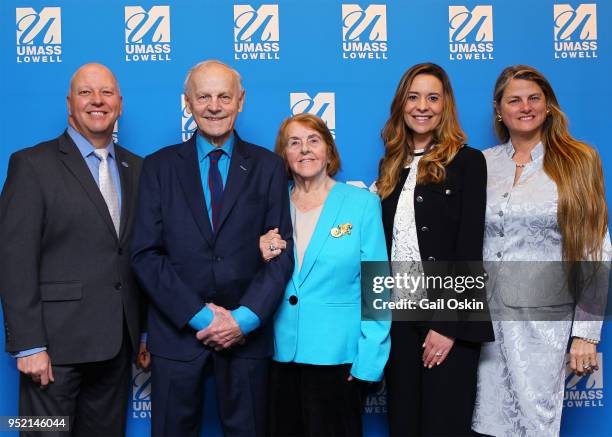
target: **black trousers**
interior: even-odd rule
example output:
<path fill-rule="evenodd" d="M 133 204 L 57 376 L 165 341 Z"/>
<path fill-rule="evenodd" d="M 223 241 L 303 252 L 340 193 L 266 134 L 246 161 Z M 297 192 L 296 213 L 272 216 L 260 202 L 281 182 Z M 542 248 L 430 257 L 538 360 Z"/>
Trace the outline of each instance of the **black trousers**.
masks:
<path fill-rule="evenodd" d="M 310 436 L 362 436 L 362 412 L 368 384 L 360 380 L 347 381 L 350 371 L 351 365 L 311 365 L 295 363 L 280 363 L 272 361 L 270 378 L 269 435 L 277 437 Z"/>
<path fill-rule="evenodd" d="M 415 322 L 393 322 L 391 330 L 391 352 L 385 371 L 388 406 L 389 432 L 391 436 L 472 436 L 471 422 L 476 393 L 477 371 L 481 344 L 456 340 L 449 354 L 443 363 L 430 369 L 423 367 L 422 356 L 423 350 L 422 346 L 429 329 Z"/>
<path fill-rule="evenodd" d="M 206 350 L 192 361 L 175 361 L 157 355 L 152 357 L 152 390 L 151 394 L 152 408 L 151 435 L 160 437 L 183 436 L 199 437 L 201 424 L 201 414 L 203 406 L 203 383 L 207 366 L 212 365 L 214 374 L 218 408 L 224 435 L 229 437 L 242 436 L 260 436 L 265 434 L 269 359 L 254 359 L 237 357 L 230 353 L 218 353 Z"/>
<path fill-rule="evenodd" d="M 119 436 L 125 435 L 129 389 L 130 385 L 132 349 L 126 327 L 124 327 L 124 336 L 121 348 L 115 357 L 106 361 L 68 365 L 54 365 L 52 356 L 50 357 L 55 382 L 49 384 L 46 389 L 41 389 L 39 384 L 32 381 L 30 377 L 20 374 L 19 414 L 34 416 L 69 416 L 70 432 L 44 432 L 45 437 L 66 436 L 82 436 L 86 437 Z M 21 432 L 21 436 L 40 436 L 41 432 Z"/>

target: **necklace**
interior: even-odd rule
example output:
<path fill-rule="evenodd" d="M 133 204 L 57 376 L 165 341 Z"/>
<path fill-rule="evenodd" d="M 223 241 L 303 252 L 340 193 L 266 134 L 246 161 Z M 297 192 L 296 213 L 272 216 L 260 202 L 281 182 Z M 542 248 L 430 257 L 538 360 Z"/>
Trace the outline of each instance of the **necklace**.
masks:
<path fill-rule="evenodd" d="M 515 164 L 516 166 L 516 168 L 523 168 L 527 165 L 525 164 Z"/>

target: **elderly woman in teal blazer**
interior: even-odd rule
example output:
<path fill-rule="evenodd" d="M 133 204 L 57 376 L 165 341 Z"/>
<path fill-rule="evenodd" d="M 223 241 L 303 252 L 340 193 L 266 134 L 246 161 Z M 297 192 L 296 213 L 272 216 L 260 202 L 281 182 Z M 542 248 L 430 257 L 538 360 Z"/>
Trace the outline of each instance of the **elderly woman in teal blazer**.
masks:
<path fill-rule="evenodd" d="M 333 137 L 323 121 L 312 114 L 298 114 L 284 121 L 278 133 L 275 150 L 285 161 L 288 177 L 293 183 L 290 189 L 292 222 L 294 229 L 295 269 L 276 314 L 274 324 L 275 348 L 270 377 L 270 395 L 269 434 L 275 436 L 323 435 L 353 436 L 362 434 L 361 413 L 368 383 L 381 380 L 390 349 L 389 321 L 361 321 L 361 261 L 384 261 L 388 260 L 378 197 L 366 190 L 335 181 L 332 177 L 340 168 L 340 161 Z M 265 260 L 271 262 L 284 248 L 284 242 L 274 229 L 260 239 L 260 247 Z"/>

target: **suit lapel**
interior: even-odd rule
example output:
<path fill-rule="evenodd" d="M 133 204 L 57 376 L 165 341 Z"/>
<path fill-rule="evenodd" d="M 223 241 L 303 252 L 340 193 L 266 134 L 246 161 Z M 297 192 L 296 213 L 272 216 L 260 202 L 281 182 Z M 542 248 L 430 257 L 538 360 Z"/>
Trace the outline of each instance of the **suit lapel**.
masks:
<path fill-rule="evenodd" d="M 240 195 L 242 193 L 244 184 L 248 178 L 251 168 L 251 164 L 249 155 L 241 139 L 234 132 L 235 138 L 235 142 L 230 163 L 226 184 L 223 194 L 223 200 L 220 213 L 218 229 L 216 233 L 218 234 Z"/>
<path fill-rule="evenodd" d="M 75 177 L 83 188 L 90 199 L 102 217 L 112 235 L 117 238 L 116 232 L 106 203 L 86 163 L 79 151 L 77 147 L 66 132 L 59 138 L 59 143 L 58 148 L 61 161 Z"/>
<path fill-rule="evenodd" d="M 213 234 L 210 220 L 208 216 L 205 198 L 202 185 L 196 147 L 196 133 L 178 149 L 179 158 L 178 176 L 187 201 L 198 227 L 204 238 L 211 244 L 213 240 Z"/>
<path fill-rule="evenodd" d="M 133 198 L 135 191 L 134 171 L 133 169 L 135 164 L 129 159 L 127 154 L 125 154 L 121 147 L 115 144 L 115 159 L 119 174 L 121 183 L 121 195 L 122 199 L 121 206 L 120 228 L 119 241 L 123 241 L 127 229 L 130 229 L 130 222 L 132 219 L 131 211 Z"/>
<path fill-rule="evenodd" d="M 345 198 L 345 194 L 339 183 L 336 183 L 330 192 L 325 202 L 318 221 L 308 246 L 305 253 L 299 276 L 300 277 L 299 284 L 301 286 L 308 276 L 326 241 L 331 238 L 330 232 L 336 220 Z"/>

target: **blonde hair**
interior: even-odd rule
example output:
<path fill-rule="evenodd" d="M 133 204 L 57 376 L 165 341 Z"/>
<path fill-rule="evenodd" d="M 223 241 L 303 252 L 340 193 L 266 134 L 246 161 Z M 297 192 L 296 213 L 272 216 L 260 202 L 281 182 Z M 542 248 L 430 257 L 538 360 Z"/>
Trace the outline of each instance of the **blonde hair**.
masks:
<path fill-rule="evenodd" d="M 534 82 L 540 87 L 544 95 L 549 113 L 541 128 L 541 140 L 544 147 L 543 167 L 547 175 L 556 183 L 558 191 L 557 219 L 562 237 L 562 256 L 564 261 L 598 260 L 601 256 L 603 240 L 608 228 L 608 212 L 605 197 L 604 180 L 601 159 L 594 148 L 576 139 L 569 133 L 567 118 L 561 110 L 552 86 L 542 74 L 532 67 L 524 65 L 506 67 L 497 79 L 494 90 L 494 100 L 499 108 L 505 89 L 513 78 Z M 494 110 L 495 130 L 500 140 L 506 143 L 510 138 L 510 134 L 504 123 L 496 119 L 496 111 Z"/>
<path fill-rule="evenodd" d="M 381 135 L 384 142 L 385 152 L 379 166 L 379 175 L 376 183 L 379 196 L 383 199 L 391 194 L 399 180 L 401 171 L 405 164 L 413 159 L 414 153 L 414 146 L 412 142 L 412 133 L 404 120 L 404 108 L 409 95 L 409 91 L 414 78 L 419 75 L 432 75 L 441 81 L 443 86 L 443 109 L 439 124 L 434 130 L 432 140 L 436 147 L 420 159 L 417 172 L 417 183 L 422 184 L 443 182 L 446 176 L 445 168 L 454 158 L 466 140 L 466 136 L 461 129 L 457 118 L 456 107 L 453 91 L 447 73 L 439 66 L 432 63 L 425 63 L 415 65 L 405 72 L 398 85 L 390 109 L 390 116 L 383 129 Z"/>

